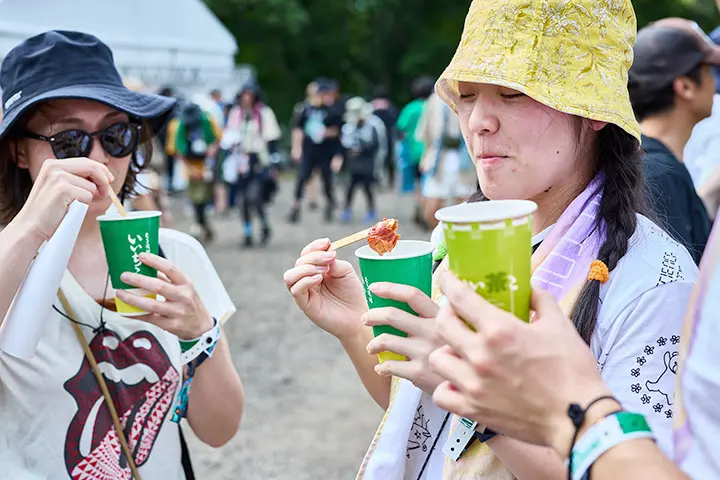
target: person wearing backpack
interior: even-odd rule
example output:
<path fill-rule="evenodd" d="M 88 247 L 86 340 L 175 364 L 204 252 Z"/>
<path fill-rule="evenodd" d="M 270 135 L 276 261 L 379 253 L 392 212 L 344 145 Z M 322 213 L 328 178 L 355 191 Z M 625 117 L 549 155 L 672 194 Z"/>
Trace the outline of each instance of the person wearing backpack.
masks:
<path fill-rule="evenodd" d="M 262 225 L 261 244 L 266 246 L 271 236 L 271 231 L 265 210 L 265 206 L 271 196 L 270 192 L 276 188 L 274 176 L 270 173 L 278 163 L 278 145 L 281 133 L 276 117 L 272 109 L 261 101 L 259 89 L 255 84 L 248 84 L 238 93 L 236 104 L 229 113 L 228 122 L 223 137 L 223 148 L 228 150 L 228 155 L 223 164 L 223 175 L 226 182 L 237 185 L 236 191 L 241 194 L 244 238 L 243 247 L 250 247 L 254 246 L 253 229 L 253 217 L 255 214 Z"/>
<path fill-rule="evenodd" d="M 352 202 L 356 188 L 362 186 L 365 192 L 367 201 L 367 213 L 364 219 L 365 223 L 374 223 L 377 219 L 373 190 L 375 186 L 377 174 L 385 165 L 385 157 L 380 155 L 381 143 L 385 140 L 378 131 L 377 127 L 369 121 L 369 117 L 373 115 L 372 106 L 361 97 L 355 97 L 347 101 L 346 107 L 345 122 L 341 131 L 341 142 L 346 151 L 347 166 L 350 176 L 346 197 L 345 207 L 341 215 L 341 221 L 346 224 L 352 220 Z"/>
<path fill-rule="evenodd" d="M 221 133 L 208 114 L 201 109 L 197 104 L 189 103 L 182 108 L 178 121 L 175 141 L 177 155 L 184 163 L 188 177 L 188 194 L 194 208 L 197 225 L 203 231 L 199 239 L 204 243 L 209 243 L 215 237 L 207 219 L 206 211 L 208 203 L 212 200 L 212 187 L 206 174 L 206 158 L 214 156 Z"/>

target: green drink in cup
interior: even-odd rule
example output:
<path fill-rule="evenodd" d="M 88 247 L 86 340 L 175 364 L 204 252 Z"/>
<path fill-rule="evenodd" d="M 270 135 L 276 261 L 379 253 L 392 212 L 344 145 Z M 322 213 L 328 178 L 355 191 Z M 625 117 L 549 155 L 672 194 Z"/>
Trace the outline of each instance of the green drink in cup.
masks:
<path fill-rule="evenodd" d="M 432 275 L 432 258 L 433 246 L 429 241 L 400 240 L 391 252 L 380 255 L 368 246 L 360 247 L 355 253 L 359 260 L 360 269 L 368 305 L 370 309 L 385 307 L 394 307 L 417 316 L 407 303 L 381 298 L 375 295 L 369 290 L 369 286 L 378 282 L 388 282 L 413 286 L 429 296 L 431 295 Z M 387 333 L 407 337 L 406 333 L 389 326 L 373 326 L 373 332 L 375 336 Z M 383 352 L 378 355 L 380 363 L 389 360 L 408 360 L 404 356 L 391 352 Z"/>
<path fill-rule="evenodd" d="M 156 298 L 155 294 L 143 291 L 123 282 L 119 277 L 125 272 L 130 272 L 152 277 L 157 277 L 157 270 L 142 263 L 138 258 L 141 253 L 159 254 L 159 232 L 161 211 L 137 211 L 128 213 L 127 217 L 116 214 L 109 214 L 98 217 L 104 248 L 109 269 L 111 284 L 115 290 L 132 290 L 149 298 Z M 115 300 L 118 313 L 127 316 L 141 316 L 147 313 L 123 302 L 116 297 Z"/>
<path fill-rule="evenodd" d="M 534 202 L 522 200 L 499 200 L 462 204 L 441 209 L 436 214 L 436 218 L 441 222 L 446 243 L 449 269 L 461 280 L 494 305 L 512 313 L 526 323 L 530 318 L 532 234 L 532 213 L 538 208 Z"/>

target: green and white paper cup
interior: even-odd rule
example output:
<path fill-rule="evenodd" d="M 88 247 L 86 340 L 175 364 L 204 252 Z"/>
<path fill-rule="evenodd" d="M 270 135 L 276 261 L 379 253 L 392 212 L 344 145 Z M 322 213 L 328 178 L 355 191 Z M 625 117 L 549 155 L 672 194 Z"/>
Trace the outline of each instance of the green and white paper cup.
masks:
<path fill-rule="evenodd" d="M 436 214 L 436 218 L 441 222 L 446 243 L 449 269 L 461 280 L 494 305 L 512 313 L 523 321 L 529 321 L 531 289 L 532 214 L 538 208 L 534 202 L 523 200 L 499 200 L 462 204 L 441 209 Z"/>
<path fill-rule="evenodd" d="M 388 282 L 413 286 L 430 296 L 432 280 L 432 258 L 433 246 L 429 241 L 400 240 L 392 251 L 381 256 L 374 251 L 368 246 L 360 247 L 355 253 L 359 260 L 360 270 L 369 308 L 394 307 L 417 316 L 407 303 L 381 298 L 373 294 L 369 289 L 370 284 L 381 282 Z M 389 326 L 373 326 L 373 332 L 375 336 L 387 333 L 407 337 L 406 333 Z M 407 360 L 406 357 L 392 352 L 383 352 L 378 355 L 380 363 L 389 360 Z"/>
<path fill-rule="evenodd" d="M 157 277 L 157 270 L 140 262 L 139 255 L 144 252 L 158 254 L 159 248 L 159 232 L 161 211 L 137 211 L 128 213 L 128 217 L 124 217 L 118 214 L 107 214 L 97 218 L 100 228 L 112 285 L 115 290 L 132 290 L 151 299 L 157 296 L 126 284 L 120 278 L 123 272 L 132 272 L 151 277 Z M 127 316 L 140 316 L 148 313 L 122 302 L 117 296 L 115 300 L 118 313 Z"/>

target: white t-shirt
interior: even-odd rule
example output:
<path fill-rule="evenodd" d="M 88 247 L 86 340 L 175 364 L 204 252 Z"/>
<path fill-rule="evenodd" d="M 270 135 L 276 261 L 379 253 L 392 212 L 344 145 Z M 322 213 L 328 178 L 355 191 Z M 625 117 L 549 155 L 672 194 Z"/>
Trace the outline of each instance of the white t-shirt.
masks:
<path fill-rule="evenodd" d="M 720 128 L 720 94 L 715 94 L 711 116 L 697 123 L 693 129 L 691 136 L 684 149 L 683 161 L 691 175 L 696 188 L 700 188 L 712 175 L 720 166 L 720 135 L 717 134 Z"/>
<path fill-rule="evenodd" d="M 591 340 L 591 349 L 597 360 L 602 377 L 625 409 L 644 414 L 657 438 L 659 445 L 668 455 L 672 455 L 674 389 L 681 329 L 685 312 L 698 271 L 692 258 L 685 248 L 670 237 L 666 232 L 642 215 L 638 215 L 637 229 L 631 239 L 628 251 L 610 275 L 610 280 L 600 288 L 600 305 L 596 328 Z M 433 234 L 432 242 L 442 241 L 442 232 Z"/>
<path fill-rule="evenodd" d="M 661 447 L 666 454 L 672 456 L 673 422 L 673 410 L 680 337 L 685 312 L 699 271 L 688 251 L 669 236 L 666 232 L 646 218 L 638 214 L 638 227 L 632 238 L 629 250 L 610 275 L 610 280 L 602 286 L 600 293 L 601 304 L 596 329 L 591 342 L 591 348 L 597 360 L 602 377 L 625 409 L 645 415 Z"/>
<path fill-rule="evenodd" d="M 720 337 L 720 270 L 717 266 L 718 258 L 710 243 L 705 251 L 705 257 L 710 256 L 708 263 L 703 259 L 703 279 L 698 282 L 698 290 L 704 290 L 703 298 L 688 313 L 684 333 L 688 338 L 683 338 L 684 356 L 680 383 L 684 416 L 680 415 L 676 443 L 675 461 L 690 478 L 700 480 L 720 478 L 720 455 L 718 455 L 718 445 L 720 441 L 720 411 L 718 407 L 720 396 L 720 373 L 717 342 Z"/>
<path fill-rule="evenodd" d="M 53 310 L 49 316 L 35 358 L 26 362 L 0 352 L 0 447 L 0 476 L 7 478 L 85 479 L 89 480 L 130 479 L 130 471 L 121 457 L 121 448 L 101 392 L 69 320 Z M 150 479 L 183 480 L 178 425 L 170 421 L 182 380 L 181 353 L 177 337 L 147 322 L 125 317 L 105 309 L 102 314 L 108 328 L 95 334 L 89 326 L 82 328 L 106 381 L 123 425 L 131 424 L 127 437 L 141 476 Z M 235 312 L 235 308 L 205 251 L 195 239 L 178 231 L 160 229 L 160 244 L 166 257 L 191 279 L 211 314 L 223 322 Z M 96 327 L 100 324 L 101 306 L 84 291 L 71 274 L 66 271 L 60 286 L 74 312 L 77 321 Z M 55 306 L 64 312 L 60 301 L 56 299 Z"/>

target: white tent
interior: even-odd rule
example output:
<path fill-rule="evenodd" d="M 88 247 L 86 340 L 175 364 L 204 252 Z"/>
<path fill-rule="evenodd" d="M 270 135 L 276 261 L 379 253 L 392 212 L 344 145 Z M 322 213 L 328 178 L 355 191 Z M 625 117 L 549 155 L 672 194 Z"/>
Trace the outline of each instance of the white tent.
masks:
<path fill-rule="evenodd" d="M 82 31 L 95 35 L 109 45 L 113 51 L 116 64 L 124 77 L 138 79 L 155 88 L 168 84 L 187 94 L 201 92 L 206 93 L 213 88 L 221 88 L 229 97 L 253 74 L 249 68 L 235 68 L 234 61 L 237 45 L 233 37 L 201 0 L 123 0 L 119 2 L 104 0 L 0 0 L 0 60 L 15 46 L 27 37 L 52 29 Z"/>

